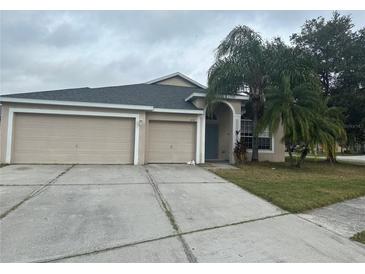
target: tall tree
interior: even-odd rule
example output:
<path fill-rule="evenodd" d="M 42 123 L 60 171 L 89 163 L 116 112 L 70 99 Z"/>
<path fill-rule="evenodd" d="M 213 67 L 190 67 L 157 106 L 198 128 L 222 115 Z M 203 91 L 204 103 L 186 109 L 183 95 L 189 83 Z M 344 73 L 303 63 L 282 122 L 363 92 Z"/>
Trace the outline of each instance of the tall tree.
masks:
<path fill-rule="evenodd" d="M 347 53 L 346 58 L 346 64 L 345 68 L 338 78 L 336 84 L 336 86 L 330 99 L 329 103 L 334 106 L 341 107 L 346 109 L 345 121 L 348 140 L 350 147 L 358 145 L 362 145 L 362 152 L 365 152 L 365 28 L 353 33 L 353 38 L 351 48 Z"/>
<path fill-rule="evenodd" d="M 283 140 L 287 146 L 291 161 L 293 163 L 292 151 L 295 146 L 299 147 L 301 151 L 301 155 L 297 163 L 299 167 L 308 153 L 315 145 L 319 143 L 325 146 L 330 159 L 334 161 L 335 150 L 333 149 L 335 145 L 334 141 L 342 141 L 344 138 L 343 127 L 339 110 L 335 108 L 328 108 L 328 100 L 324 98 L 321 87 L 320 77 L 316 73 L 311 60 L 311 55 L 298 48 L 289 47 L 279 39 L 275 39 L 272 43 L 268 43 L 267 47 L 271 57 L 270 62 L 270 83 L 265 90 L 265 110 L 259 125 L 259 131 L 268 126 L 271 131 L 276 131 L 280 123 L 284 126 L 284 136 Z"/>
<path fill-rule="evenodd" d="M 334 11 L 332 18 L 327 21 L 322 17 L 306 21 L 302 27 L 301 32 L 291 36 L 291 41 L 295 44 L 297 49 L 310 56 L 315 70 L 320 77 L 323 89 L 325 95 L 329 97 L 328 105 L 345 108 L 345 121 L 347 134 L 350 143 L 362 143 L 365 152 L 365 129 L 361 121 L 365 115 L 365 28 L 354 32 L 351 16 L 344 16 Z"/>
<path fill-rule="evenodd" d="M 216 57 L 216 61 L 209 70 L 208 75 L 208 94 L 207 98 L 212 101 L 218 97 L 223 97 L 229 95 L 233 95 L 241 92 L 248 93 L 252 107 L 253 132 L 252 153 L 252 161 L 258 161 L 258 133 L 256 129 L 264 97 L 263 91 L 267 83 L 268 74 L 267 73 L 267 62 L 268 58 L 266 45 L 259 34 L 246 26 L 238 26 L 233 29 L 217 48 Z"/>
<path fill-rule="evenodd" d="M 299 48 L 311 56 L 316 70 L 320 76 L 323 87 L 326 95 L 330 95 L 335 87 L 338 77 L 342 74 L 344 69 L 346 66 L 346 55 L 351 46 L 353 25 L 350 16 L 341 16 L 338 12 L 334 12 L 332 17 L 328 22 L 322 17 L 318 17 L 317 19 L 307 20 L 303 26 L 299 34 L 293 34 L 291 37 L 291 41 Z"/>

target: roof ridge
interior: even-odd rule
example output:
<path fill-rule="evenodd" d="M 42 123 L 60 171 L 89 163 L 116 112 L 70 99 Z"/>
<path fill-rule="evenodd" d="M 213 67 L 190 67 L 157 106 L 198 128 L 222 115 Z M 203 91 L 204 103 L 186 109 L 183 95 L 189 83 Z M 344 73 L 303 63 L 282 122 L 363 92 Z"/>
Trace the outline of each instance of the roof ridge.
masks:
<path fill-rule="evenodd" d="M 199 88 L 206 89 L 207 87 L 203 85 L 196 81 L 184 74 L 179 72 L 174 72 L 176 73 L 172 73 L 146 82 L 146 84 L 153 84 L 169 79 L 177 76 L 185 80 L 198 87 Z"/>
<path fill-rule="evenodd" d="M 52 92 L 59 91 L 74 90 L 91 89 L 93 88 L 87 87 L 80 87 L 78 88 L 73 88 L 57 89 L 51 90 L 35 91 L 25 92 L 11 93 L 0 95 L 3 96 L 10 96 L 26 94 L 32 94 L 37 93 Z"/>

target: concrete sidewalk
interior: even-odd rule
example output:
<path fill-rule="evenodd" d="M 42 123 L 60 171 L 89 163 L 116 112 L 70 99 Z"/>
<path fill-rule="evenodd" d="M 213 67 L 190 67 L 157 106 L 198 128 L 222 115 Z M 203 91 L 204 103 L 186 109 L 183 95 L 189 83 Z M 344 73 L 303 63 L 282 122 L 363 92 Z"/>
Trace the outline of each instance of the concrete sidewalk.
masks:
<path fill-rule="evenodd" d="M 336 159 L 339 163 L 345 163 L 357 165 L 365 165 L 365 155 L 338 155 L 337 154 Z M 326 157 L 324 156 L 318 156 L 308 155 L 307 158 L 318 159 L 326 159 Z M 289 156 L 288 152 L 287 154 L 286 152 L 286 156 Z"/>
<path fill-rule="evenodd" d="M 354 156 L 337 156 L 336 158 L 338 162 L 354 164 L 361 165 L 365 165 L 365 155 L 358 155 Z"/>
<path fill-rule="evenodd" d="M 1 211 L 0 230 L 0 262 L 7 262 L 365 262 L 365 250 L 363 246 L 300 217 L 288 213 L 226 181 L 214 174 L 200 167 L 183 165 L 154 165 L 140 166 L 96 165 L 56 166 L 48 165 L 17 165 L 0 168 L 0 207 Z"/>
<path fill-rule="evenodd" d="M 365 197 L 354 199 L 335 204 L 321 208 L 298 215 L 312 222 L 324 227 L 341 235 L 347 238 L 351 237 L 357 233 L 365 230 Z"/>

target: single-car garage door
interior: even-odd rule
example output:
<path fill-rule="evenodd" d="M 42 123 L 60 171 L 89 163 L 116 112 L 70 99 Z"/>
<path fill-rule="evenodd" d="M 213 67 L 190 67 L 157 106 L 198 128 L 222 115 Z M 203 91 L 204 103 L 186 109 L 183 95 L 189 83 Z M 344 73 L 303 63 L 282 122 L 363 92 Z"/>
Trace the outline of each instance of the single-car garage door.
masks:
<path fill-rule="evenodd" d="M 195 159 L 196 139 L 196 122 L 182 122 L 160 121 L 149 121 L 148 141 L 147 156 L 147 163 L 182 163 L 193 160 Z"/>
<path fill-rule="evenodd" d="M 125 118 L 59 115 L 37 114 L 30 114 L 16 113 L 14 117 L 13 146 L 12 163 L 71 163 L 90 164 L 94 163 L 103 164 L 129 164 L 133 163 L 134 139 L 134 119 Z"/>

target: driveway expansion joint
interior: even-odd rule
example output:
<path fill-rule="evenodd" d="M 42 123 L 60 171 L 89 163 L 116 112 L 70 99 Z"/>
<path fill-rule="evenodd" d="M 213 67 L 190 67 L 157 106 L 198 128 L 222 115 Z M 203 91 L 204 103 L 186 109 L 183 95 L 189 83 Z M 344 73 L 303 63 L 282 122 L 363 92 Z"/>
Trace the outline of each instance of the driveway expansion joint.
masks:
<path fill-rule="evenodd" d="M 200 232 L 212 230 L 222 228 L 239 225 L 249 223 L 261 221 L 278 217 L 280 217 L 288 215 L 292 215 L 291 213 L 287 212 L 283 213 L 267 216 L 259 218 L 241 221 L 227 224 L 204 228 L 194 230 L 186 232 L 182 232 L 182 233 L 178 235 L 186 235 L 195 233 Z"/>
<path fill-rule="evenodd" d="M 147 167 L 145 167 L 146 174 L 147 178 L 151 185 L 156 195 L 156 197 L 161 207 L 165 213 L 170 223 L 175 231 L 176 231 L 178 240 L 180 241 L 183 247 L 184 251 L 185 254 L 189 262 L 193 263 L 197 262 L 197 259 L 193 253 L 190 247 L 182 236 L 181 230 L 180 229 L 176 222 L 175 218 L 169 205 L 165 198 L 163 196 L 155 180 Z"/>
<path fill-rule="evenodd" d="M 67 168 L 60 173 L 54 178 L 47 183 L 42 185 L 41 186 L 41 187 L 33 191 L 26 197 L 21 201 L 2 214 L 0 216 L 0 220 L 1 220 L 7 216 L 9 214 L 15 210 L 24 203 L 32 198 L 36 197 L 38 195 L 44 191 L 45 191 L 47 187 L 56 182 L 57 180 L 58 179 L 65 174 L 75 166 L 76 165 L 71 165 L 71 166 Z"/>
<path fill-rule="evenodd" d="M 149 185 L 149 183 L 83 183 L 85 184 L 81 183 L 77 184 L 77 183 L 68 184 L 62 183 L 56 183 L 58 184 L 54 184 L 50 185 L 53 187 L 62 186 L 115 186 L 132 185 Z"/>
<path fill-rule="evenodd" d="M 173 234 L 157 238 L 133 242 L 125 244 L 99 249 L 94 250 L 86 252 L 73 254 L 57 257 L 50 258 L 41 260 L 32 261 L 32 262 L 43 263 L 54 262 L 72 258 L 91 255 L 110 251 L 123 248 L 130 247 L 146 243 L 148 243 L 177 237 L 178 238 L 182 236 L 216 229 L 233 226 L 248 223 L 279 217 L 287 215 L 293 215 L 290 213 L 281 213 L 283 214 L 273 215 L 269 216 L 255 219 L 248 220 L 227 224 L 218 226 L 210 227 Z"/>
<path fill-rule="evenodd" d="M 87 252 L 68 255 L 40 260 L 32 261 L 32 263 L 46 263 L 55 262 L 67 259 L 84 256 L 92 255 L 96 254 L 110 251 L 118 249 L 123 248 L 134 246 L 141 244 L 148 243 L 156 241 L 163 240 L 175 237 L 178 235 L 169 235 L 167 236 L 145 240 L 129 243 L 110 247 L 94 250 Z"/>
<path fill-rule="evenodd" d="M 17 187 L 32 186 L 44 186 L 44 184 L 30 184 L 32 185 L 26 184 L 15 184 L 17 185 L 13 184 L 0 184 L 0 187 Z"/>
<path fill-rule="evenodd" d="M 171 184 L 178 185 L 187 184 L 191 184 L 195 185 L 198 184 L 226 184 L 230 182 L 219 181 L 221 182 L 157 182 L 158 185 Z"/>

